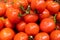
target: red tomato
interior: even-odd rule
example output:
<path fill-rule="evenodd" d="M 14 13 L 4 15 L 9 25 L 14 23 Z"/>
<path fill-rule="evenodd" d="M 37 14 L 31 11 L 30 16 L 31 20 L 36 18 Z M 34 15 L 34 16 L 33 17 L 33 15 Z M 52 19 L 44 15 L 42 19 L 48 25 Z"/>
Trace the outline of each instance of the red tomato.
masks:
<path fill-rule="evenodd" d="M 25 27 L 25 31 L 28 35 L 32 35 L 35 36 L 39 31 L 39 26 L 35 23 L 28 23 Z"/>
<path fill-rule="evenodd" d="M 34 14 L 28 14 L 24 16 L 24 21 L 27 23 L 36 22 L 38 19 L 38 15 Z"/>
<path fill-rule="evenodd" d="M 0 30 L 3 28 L 4 24 L 3 20 L 0 19 Z"/>
<path fill-rule="evenodd" d="M 48 18 L 50 15 L 50 13 L 46 8 L 39 16 L 40 19 Z"/>
<path fill-rule="evenodd" d="M 50 37 L 51 40 L 60 40 L 60 30 L 53 30 L 55 31 L 51 32 Z"/>
<path fill-rule="evenodd" d="M 5 28 L 1 30 L 0 35 L 0 39 L 3 40 L 12 40 L 15 34 L 13 30 L 9 28 Z"/>
<path fill-rule="evenodd" d="M 40 33 L 39 33 L 35 36 L 34 40 L 49 40 L 49 35 L 47 33 L 43 32 Z"/>
<path fill-rule="evenodd" d="M 32 0 L 28 0 L 28 3 L 31 3 Z"/>
<path fill-rule="evenodd" d="M 40 24 L 40 29 L 45 32 L 49 32 L 48 33 L 55 29 L 55 21 L 54 23 L 53 19 L 49 18 L 46 18 L 42 20 Z"/>
<path fill-rule="evenodd" d="M 51 1 L 53 2 L 49 1 L 47 3 L 47 8 L 50 12 L 55 13 L 59 11 L 59 4 L 56 2 L 55 2 Z"/>
<path fill-rule="evenodd" d="M 28 5 L 28 1 L 26 0 L 14 0 L 14 5 L 13 3 L 14 8 L 16 8 L 20 9 L 21 4 L 25 9 L 26 9 Z"/>
<path fill-rule="evenodd" d="M 21 22 L 17 24 L 16 29 L 19 31 L 24 31 L 25 29 L 26 22 L 25 24 L 25 22 Z"/>
<path fill-rule="evenodd" d="M 57 21 L 59 21 L 60 23 L 60 12 L 58 12 L 56 17 Z"/>
<path fill-rule="evenodd" d="M 14 40 L 28 40 L 28 35 L 26 33 L 22 32 L 18 33 L 17 33 L 14 38 Z"/>
<path fill-rule="evenodd" d="M 31 7 L 33 10 L 36 9 L 40 12 L 42 12 L 45 8 L 46 7 L 45 2 L 44 0 L 32 0 L 31 5 Z"/>
<path fill-rule="evenodd" d="M 21 18 L 18 16 L 20 12 L 18 9 L 10 8 L 8 10 L 7 8 L 6 14 L 9 20 L 13 23 L 18 23 L 19 22 Z"/>
<path fill-rule="evenodd" d="M 5 26 L 7 28 L 14 28 L 13 24 L 10 22 L 8 18 L 4 20 Z"/>
<path fill-rule="evenodd" d="M 5 4 L 1 2 L 0 3 L 0 16 L 3 16 L 5 14 L 6 8 Z"/>

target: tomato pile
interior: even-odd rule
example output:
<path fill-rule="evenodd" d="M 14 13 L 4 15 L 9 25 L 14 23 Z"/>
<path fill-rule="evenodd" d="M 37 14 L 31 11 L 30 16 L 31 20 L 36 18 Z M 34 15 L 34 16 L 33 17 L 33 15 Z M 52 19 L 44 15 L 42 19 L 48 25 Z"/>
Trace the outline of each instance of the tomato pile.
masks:
<path fill-rule="evenodd" d="M 60 40 L 60 1 L 58 0 L 0 0 L 0 40 Z"/>

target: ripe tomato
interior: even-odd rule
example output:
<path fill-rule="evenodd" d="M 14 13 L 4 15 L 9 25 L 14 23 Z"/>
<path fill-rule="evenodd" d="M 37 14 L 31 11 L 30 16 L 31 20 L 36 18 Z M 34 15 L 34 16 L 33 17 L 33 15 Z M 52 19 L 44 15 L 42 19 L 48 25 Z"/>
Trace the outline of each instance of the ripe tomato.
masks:
<path fill-rule="evenodd" d="M 21 22 L 17 24 L 16 28 L 17 30 L 22 32 L 23 30 L 24 32 L 26 23 L 25 22 Z"/>
<path fill-rule="evenodd" d="M 36 22 L 38 19 L 38 15 L 34 14 L 28 14 L 24 16 L 24 21 L 27 23 Z"/>
<path fill-rule="evenodd" d="M 14 38 L 14 40 L 28 40 L 28 35 L 26 33 L 22 32 L 18 33 L 17 33 Z"/>
<path fill-rule="evenodd" d="M 46 7 L 45 2 L 44 0 L 32 0 L 31 5 L 31 7 L 33 10 L 36 9 L 40 12 L 42 12 L 45 8 Z"/>
<path fill-rule="evenodd" d="M 46 9 L 39 15 L 40 20 L 46 18 L 48 18 L 50 16 L 50 12 Z"/>
<path fill-rule="evenodd" d="M 50 12 L 55 13 L 59 11 L 59 4 L 56 2 L 55 2 L 51 1 L 53 2 L 49 1 L 47 3 L 47 8 Z"/>
<path fill-rule="evenodd" d="M 10 22 L 8 18 L 7 17 L 4 21 L 5 27 L 8 28 L 14 28 L 13 24 Z"/>
<path fill-rule="evenodd" d="M 46 18 L 42 20 L 40 24 L 40 29 L 45 32 L 49 32 L 48 33 L 55 29 L 55 21 L 54 23 L 53 19 L 49 18 Z"/>
<path fill-rule="evenodd" d="M 35 23 L 28 23 L 25 27 L 25 31 L 28 35 L 32 35 L 35 36 L 39 31 L 39 26 Z"/>
<path fill-rule="evenodd" d="M 40 33 L 39 33 L 35 36 L 34 40 L 49 40 L 49 35 L 47 33 L 43 32 Z"/>
<path fill-rule="evenodd" d="M 0 19 L 0 30 L 3 28 L 4 24 L 3 20 Z"/>
<path fill-rule="evenodd" d="M 55 30 L 51 32 L 50 37 L 51 40 L 60 40 L 60 30 Z"/>
<path fill-rule="evenodd" d="M 58 12 L 56 17 L 57 21 L 60 21 L 60 12 Z"/>
<path fill-rule="evenodd" d="M 10 8 L 8 10 L 7 8 L 6 14 L 9 20 L 13 23 L 18 23 L 20 21 L 20 17 L 18 16 L 20 12 L 18 9 Z"/>
<path fill-rule="evenodd" d="M 28 3 L 31 3 L 32 0 L 28 0 Z"/>
<path fill-rule="evenodd" d="M 3 16 L 5 14 L 6 8 L 5 3 L 1 2 L 0 3 L 0 16 Z"/>
<path fill-rule="evenodd" d="M 0 39 L 3 40 L 12 40 L 15 34 L 13 30 L 9 28 L 5 28 L 1 30 L 0 35 Z"/>
<path fill-rule="evenodd" d="M 28 5 L 28 1 L 26 0 L 14 0 L 14 5 L 13 3 L 14 8 L 18 8 L 19 9 L 21 5 L 26 9 Z"/>

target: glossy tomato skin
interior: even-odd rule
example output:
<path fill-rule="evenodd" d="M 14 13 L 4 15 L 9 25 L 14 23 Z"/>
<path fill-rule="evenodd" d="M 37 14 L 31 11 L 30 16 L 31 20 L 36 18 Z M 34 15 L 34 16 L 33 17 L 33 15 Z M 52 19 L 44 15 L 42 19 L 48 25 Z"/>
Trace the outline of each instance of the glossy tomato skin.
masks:
<path fill-rule="evenodd" d="M 13 3 L 14 8 L 16 8 L 20 9 L 21 4 L 25 9 L 26 9 L 28 5 L 28 1 L 26 0 L 14 0 L 14 5 Z"/>
<path fill-rule="evenodd" d="M 4 23 L 3 20 L 0 19 L 0 30 L 4 27 Z"/>
<path fill-rule="evenodd" d="M 34 40 L 49 40 L 50 39 L 48 34 L 44 32 L 40 32 L 42 33 L 38 33 L 35 37 Z"/>
<path fill-rule="evenodd" d="M 14 40 L 28 40 L 28 35 L 26 33 L 22 32 L 18 33 L 17 33 L 14 38 Z"/>
<path fill-rule="evenodd" d="M 55 30 L 51 32 L 50 37 L 51 40 L 60 40 L 60 30 Z"/>
<path fill-rule="evenodd" d="M 54 23 L 53 19 L 49 18 L 46 18 L 42 20 L 40 24 L 40 29 L 43 31 L 48 33 L 55 29 L 55 21 Z"/>
<path fill-rule="evenodd" d="M 18 23 L 20 21 L 20 17 L 18 16 L 20 12 L 18 9 L 13 8 L 9 8 L 8 10 L 7 8 L 6 14 L 7 18 L 13 23 Z"/>
<path fill-rule="evenodd" d="M 14 28 L 13 24 L 10 22 L 8 18 L 7 17 L 4 21 L 5 27 L 8 28 Z"/>
<path fill-rule="evenodd" d="M 36 9 L 40 12 L 42 12 L 45 8 L 46 7 L 45 2 L 44 0 L 32 0 L 31 5 L 31 7 L 34 11 Z"/>
<path fill-rule="evenodd" d="M 3 16 L 5 14 L 6 8 L 5 3 L 1 2 L 0 3 L 0 16 Z"/>
<path fill-rule="evenodd" d="M 15 34 L 13 30 L 9 28 L 5 28 L 1 30 L 0 33 L 0 39 L 3 40 L 12 40 Z"/>
<path fill-rule="evenodd" d="M 47 9 L 52 13 L 57 13 L 59 10 L 59 4 L 56 2 L 55 2 L 51 1 L 53 2 L 49 1 L 47 3 Z"/>
<path fill-rule="evenodd" d="M 25 31 L 28 35 L 32 35 L 35 36 L 39 31 L 39 26 L 35 23 L 28 23 L 25 27 Z"/>
<path fill-rule="evenodd" d="M 24 16 L 24 20 L 26 23 L 30 23 L 35 22 L 38 20 L 38 15 L 34 14 L 28 14 Z"/>
<path fill-rule="evenodd" d="M 46 18 L 48 18 L 50 16 L 50 12 L 46 9 L 40 14 L 39 15 L 40 20 Z"/>
<path fill-rule="evenodd" d="M 56 17 L 57 21 L 59 21 L 60 23 L 60 12 L 58 12 Z"/>
<path fill-rule="evenodd" d="M 16 27 L 16 29 L 20 32 L 24 32 L 26 23 L 22 21 L 23 22 L 18 23 Z"/>

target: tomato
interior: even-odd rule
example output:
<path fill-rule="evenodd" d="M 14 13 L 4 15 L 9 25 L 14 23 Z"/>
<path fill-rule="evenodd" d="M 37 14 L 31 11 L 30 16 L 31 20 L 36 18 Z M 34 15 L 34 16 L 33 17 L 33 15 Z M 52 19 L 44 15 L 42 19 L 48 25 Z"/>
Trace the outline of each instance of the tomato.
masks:
<path fill-rule="evenodd" d="M 46 9 L 40 14 L 39 15 L 40 20 L 46 18 L 48 18 L 50 16 L 50 12 Z"/>
<path fill-rule="evenodd" d="M 28 14 L 24 16 L 24 21 L 27 23 L 36 22 L 38 19 L 38 15 L 34 14 Z"/>
<path fill-rule="evenodd" d="M 19 31 L 24 31 L 25 29 L 26 22 L 25 24 L 25 22 L 21 22 L 17 24 L 16 29 Z"/>
<path fill-rule="evenodd" d="M 51 32 L 50 37 L 51 40 L 60 40 L 60 30 L 55 30 Z"/>
<path fill-rule="evenodd" d="M 49 18 L 46 18 L 42 20 L 40 24 L 40 29 L 43 31 L 48 33 L 55 29 L 55 21 L 54 23 L 53 19 Z"/>
<path fill-rule="evenodd" d="M 31 5 L 31 7 L 33 10 L 36 9 L 40 12 L 42 12 L 45 8 L 46 7 L 45 2 L 44 0 L 32 0 Z"/>
<path fill-rule="evenodd" d="M 43 32 L 40 33 L 39 33 L 35 36 L 34 40 L 49 40 L 49 35 L 47 33 Z"/>
<path fill-rule="evenodd" d="M 15 34 L 13 30 L 9 28 L 5 28 L 1 30 L 0 35 L 0 39 L 3 40 L 12 40 Z"/>
<path fill-rule="evenodd" d="M 13 23 L 18 23 L 19 22 L 21 18 L 18 16 L 20 12 L 18 9 L 13 8 L 9 8 L 8 10 L 7 8 L 6 14 L 8 19 Z"/>
<path fill-rule="evenodd" d="M 32 0 L 28 0 L 28 3 L 31 3 Z"/>
<path fill-rule="evenodd" d="M 28 23 L 25 27 L 25 31 L 28 35 L 32 35 L 35 36 L 39 31 L 39 26 L 35 23 Z"/>
<path fill-rule="evenodd" d="M 57 21 L 60 21 L 60 12 L 58 12 L 56 17 Z"/>
<path fill-rule="evenodd" d="M 14 40 L 28 40 L 28 35 L 26 33 L 22 32 L 18 33 L 17 33 L 14 38 Z"/>
<path fill-rule="evenodd" d="M 3 20 L 0 19 L 0 30 L 4 27 L 4 23 Z"/>
<path fill-rule="evenodd" d="M 54 1 L 52 0 L 45 0 L 48 1 Z"/>
<path fill-rule="evenodd" d="M 0 2 L 0 16 L 3 16 L 5 14 L 6 8 L 4 3 L 2 2 Z"/>
<path fill-rule="evenodd" d="M 21 5 L 26 9 L 28 5 L 28 1 L 26 0 L 14 0 L 14 5 L 13 3 L 14 8 L 18 8 L 19 9 Z"/>
<path fill-rule="evenodd" d="M 59 4 L 56 2 L 55 2 L 51 1 L 53 2 L 49 1 L 47 3 L 47 9 L 51 12 L 55 14 L 56 13 L 59 11 Z"/>
<path fill-rule="evenodd" d="M 10 22 L 8 18 L 7 17 L 4 21 L 6 29 L 7 28 L 14 28 L 13 24 Z"/>

